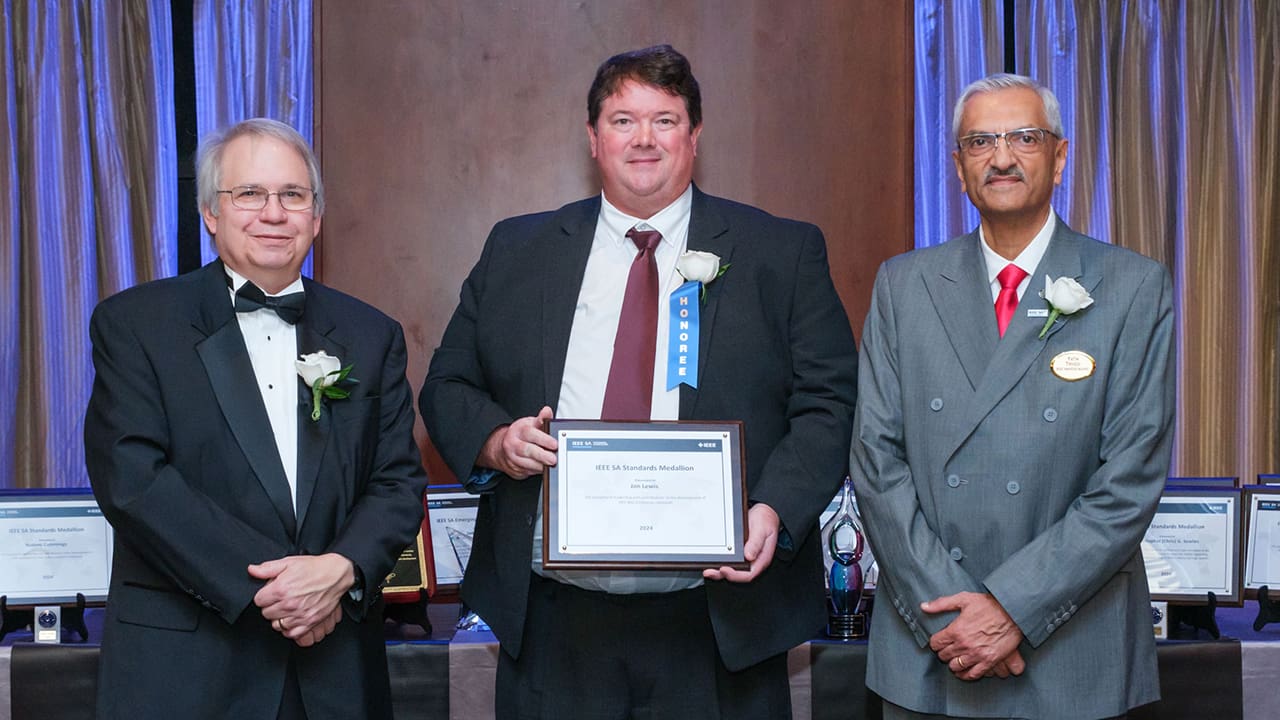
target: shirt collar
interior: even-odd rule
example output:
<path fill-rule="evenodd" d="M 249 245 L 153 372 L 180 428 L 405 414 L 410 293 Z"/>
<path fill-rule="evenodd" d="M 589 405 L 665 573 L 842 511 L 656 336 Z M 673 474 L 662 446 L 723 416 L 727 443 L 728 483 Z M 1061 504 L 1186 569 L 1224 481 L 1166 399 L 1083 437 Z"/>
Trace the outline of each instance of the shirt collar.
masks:
<path fill-rule="evenodd" d="M 624 242 L 630 242 L 626 237 L 627 232 L 638 225 L 659 231 L 662 235 L 662 243 L 675 248 L 678 241 L 677 234 L 680 227 L 687 228 L 691 212 L 692 200 L 692 182 L 684 192 L 673 202 L 649 218 L 645 219 L 629 216 L 610 203 L 605 194 L 601 193 L 600 220 L 608 230 L 610 239 L 619 245 Z"/>
<path fill-rule="evenodd" d="M 235 293 L 248 281 L 245 277 L 236 272 L 224 263 L 223 265 L 230 282 L 229 290 L 234 303 Z M 303 292 L 304 288 L 300 274 L 292 283 L 278 293 L 269 293 L 263 292 L 268 296 L 277 296 L 297 292 Z"/>
<path fill-rule="evenodd" d="M 1035 270 L 1047 249 L 1051 237 L 1056 225 L 1055 213 L 1050 210 L 1046 222 L 1030 242 L 1012 262 L 1020 268 L 1030 276 Z M 998 275 L 1011 261 L 1000 255 L 990 248 L 985 239 L 981 226 L 979 226 L 980 245 L 985 263 L 989 285 L 995 283 Z"/>

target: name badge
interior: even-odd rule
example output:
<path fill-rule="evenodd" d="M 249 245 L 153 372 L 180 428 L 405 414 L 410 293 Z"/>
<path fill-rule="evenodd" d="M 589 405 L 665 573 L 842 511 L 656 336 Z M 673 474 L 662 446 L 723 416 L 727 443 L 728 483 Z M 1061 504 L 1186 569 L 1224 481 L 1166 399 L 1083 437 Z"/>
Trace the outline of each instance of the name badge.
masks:
<path fill-rule="evenodd" d="M 1088 354 L 1079 350 L 1071 350 L 1057 354 L 1050 362 L 1050 369 L 1055 376 L 1063 380 L 1072 382 L 1086 378 L 1093 374 L 1096 367 L 1096 361 Z"/>
<path fill-rule="evenodd" d="M 1026 316 L 1030 318 L 1046 318 L 1049 316 L 1049 312 L 1048 308 L 1028 308 Z"/>

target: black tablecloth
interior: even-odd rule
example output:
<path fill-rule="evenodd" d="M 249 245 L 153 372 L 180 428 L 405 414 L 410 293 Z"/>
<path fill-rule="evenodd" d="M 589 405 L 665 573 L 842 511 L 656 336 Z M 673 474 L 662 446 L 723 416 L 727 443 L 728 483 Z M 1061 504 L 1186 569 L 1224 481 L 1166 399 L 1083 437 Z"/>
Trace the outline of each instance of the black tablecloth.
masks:
<path fill-rule="evenodd" d="M 396 716 L 401 720 L 490 717 L 494 660 L 497 650 L 488 634 L 452 634 L 456 606 L 433 606 L 430 614 L 436 631 L 430 634 L 389 624 L 387 654 Z M 1129 716 L 1135 720 L 1203 719 L 1228 720 L 1243 717 L 1242 653 L 1240 639 L 1212 640 L 1202 630 L 1197 640 L 1164 641 L 1157 644 L 1163 700 L 1135 711 Z M 92 717 L 98 650 L 96 644 L 67 642 L 60 645 L 33 645 L 28 634 L 17 633 L 4 641 L 13 645 L 9 656 L 10 704 L 13 720 L 59 720 Z M 797 717 L 827 720 L 881 717 L 880 700 L 863 686 L 866 658 L 866 643 L 816 640 L 795 651 L 800 672 L 809 682 L 810 708 L 796 707 Z M 1272 626 L 1258 634 L 1249 627 L 1256 610 L 1225 608 L 1218 611 L 1223 634 L 1243 636 L 1256 648 L 1280 652 L 1280 627 Z M 90 633 L 96 638 L 94 619 L 90 614 Z"/>

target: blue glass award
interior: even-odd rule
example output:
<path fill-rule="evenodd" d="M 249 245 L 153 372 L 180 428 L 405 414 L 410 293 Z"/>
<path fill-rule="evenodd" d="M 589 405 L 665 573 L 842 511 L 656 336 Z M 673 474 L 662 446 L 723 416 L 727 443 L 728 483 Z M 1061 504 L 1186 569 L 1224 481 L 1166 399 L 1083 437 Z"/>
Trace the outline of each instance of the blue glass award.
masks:
<path fill-rule="evenodd" d="M 829 618 L 827 632 L 830 637 L 844 639 L 866 637 L 866 616 L 863 609 L 864 576 L 861 563 L 865 547 L 864 533 L 856 510 L 852 481 L 845 477 L 838 510 L 822 529 L 824 551 L 828 559 Z"/>

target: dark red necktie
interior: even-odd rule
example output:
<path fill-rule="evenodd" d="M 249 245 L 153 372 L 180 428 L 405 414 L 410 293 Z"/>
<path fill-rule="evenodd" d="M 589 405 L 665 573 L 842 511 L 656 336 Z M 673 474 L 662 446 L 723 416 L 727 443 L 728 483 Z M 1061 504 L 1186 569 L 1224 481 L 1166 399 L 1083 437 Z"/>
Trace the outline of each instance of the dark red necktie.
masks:
<path fill-rule="evenodd" d="M 639 250 L 630 268 L 613 350 L 612 360 L 601 415 L 602 420 L 650 420 L 658 312 L 658 273 L 654 251 L 663 236 L 655 230 L 641 231 L 633 228 L 625 234 Z"/>
<path fill-rule="evenodd" d="M 1000 282 L 1001 288 L 994 306 L 1000 336 L 1003 337 L 1007 328 L 1015 313 L 1018 304 L 1017 287 L 1028 274 L 1015 264 L 1010 263 L 998 273 L 997 278 Z"/>

